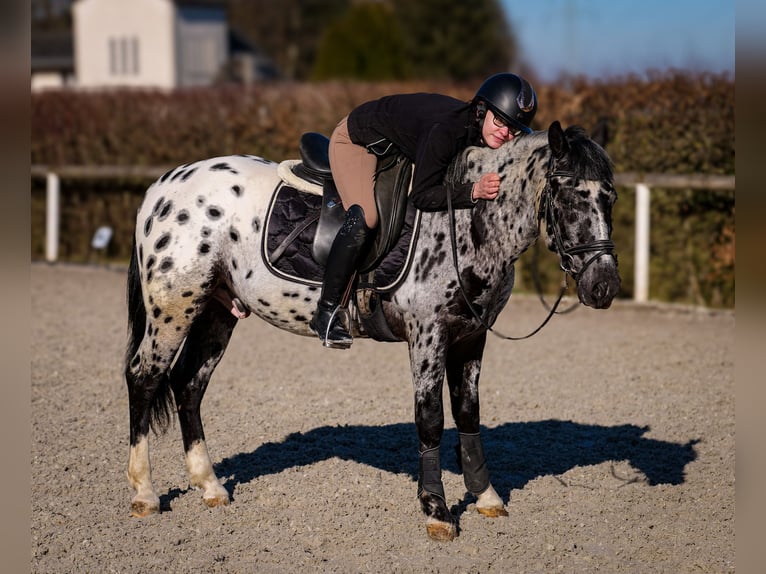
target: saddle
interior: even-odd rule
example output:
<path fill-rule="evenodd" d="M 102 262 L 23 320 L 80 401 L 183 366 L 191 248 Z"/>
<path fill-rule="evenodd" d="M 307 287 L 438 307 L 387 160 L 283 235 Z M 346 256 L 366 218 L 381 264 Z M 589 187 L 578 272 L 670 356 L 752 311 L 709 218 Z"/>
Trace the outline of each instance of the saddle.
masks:
<path fill-rule="evenodd" d="M 305 284 L 321 286 L 325 266 L 331 245 L 345 217 L 345 212 L 331 174 L 328 151 L 329 139 L 321 133 L 308 132 L 301 137 L 299 148 L 301 160 L 288 160 L 279 164 L 278 171 L 281 181 L 274 192 L 267 214 L 263 258 L 271 272 L 284 279 Z M 408 271 L 420 221 L 420 213 L 407 201 L 412 173 L 412 163 L 390 145 L 378 158 L 375 180 L 375 200 L 380 222 L 374 243 L 360 268 L 354 296 L 361 332 L 379 341 L 398 341 L 386 324 L 380 303 L 381 296 L 394 290 L 401 282 Z"/>

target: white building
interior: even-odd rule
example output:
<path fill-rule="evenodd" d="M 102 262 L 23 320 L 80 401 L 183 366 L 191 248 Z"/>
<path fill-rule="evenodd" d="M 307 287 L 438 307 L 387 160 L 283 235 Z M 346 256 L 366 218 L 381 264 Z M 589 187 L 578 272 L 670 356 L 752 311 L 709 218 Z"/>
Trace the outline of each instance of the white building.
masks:
<path fill-rule="evenodd" d="M 36 42 L 33 36 L 32 71 L 32 89 L 68 86 L 83 88 L 133 87 L 168 89 L 211 84 L 225 76 L 231 79 L 232 73 L 243 83 L 277 75 L 271 63 L 229 30 L 224 3 L 220 0 L 74 0 L 72 7 L 73 26 L 69 69 L 51 67 L 52 60 L 35 57 Z M 59 61 L 66 61 L 66 54 L 60 54 Z"/>

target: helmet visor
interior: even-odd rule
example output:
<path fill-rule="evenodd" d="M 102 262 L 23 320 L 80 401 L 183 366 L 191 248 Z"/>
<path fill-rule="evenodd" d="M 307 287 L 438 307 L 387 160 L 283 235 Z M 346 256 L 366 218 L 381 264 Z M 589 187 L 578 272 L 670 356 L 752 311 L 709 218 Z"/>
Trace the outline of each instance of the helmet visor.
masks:
<path fill-rule="evenodd" d="M 499 111 L 493 106 L 489 106 L 493 114 L 493 123 L 498 127 L 508 127 L 512 135 L 517 136 L 521 134 L 528 134 L 532 133 L 531 128 Z"/>

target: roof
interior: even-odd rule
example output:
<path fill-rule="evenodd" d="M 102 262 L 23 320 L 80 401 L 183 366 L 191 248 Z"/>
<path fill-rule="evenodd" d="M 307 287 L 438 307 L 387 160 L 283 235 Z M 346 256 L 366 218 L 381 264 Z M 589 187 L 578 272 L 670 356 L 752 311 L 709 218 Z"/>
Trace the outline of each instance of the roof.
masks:
<path fill-rule="evenodd" d="M 32 31 L 31 38 L 31 71 L 49 70 L 74 71 L 74 57 L 73 38 L 70 30 Z"/>

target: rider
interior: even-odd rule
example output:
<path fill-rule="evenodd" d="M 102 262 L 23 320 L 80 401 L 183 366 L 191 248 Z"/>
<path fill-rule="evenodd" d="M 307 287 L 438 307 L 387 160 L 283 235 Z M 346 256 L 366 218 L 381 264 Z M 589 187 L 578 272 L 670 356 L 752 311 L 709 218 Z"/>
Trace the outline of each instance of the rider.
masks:
<path fill-rule="evenodd" d="M 377 158 L 393 146 L 415 164 L 410 199 L 415 207 L 423 211 L 447 210 L 447 193 L 454 208 L 471 208 L 480 200 L 494 200 L 499 193 L 500 178 L 497 173 L 484 174 L 478 181 L 452 185 L 443 183 L 447 168 L 456 155 L 469 146 L 487 146 L 494 149 L 517 136 L 532 132 L 529 127 L 537 108 L 537 97 L 531 85 L 517 74 L 501 73 L 490 77 L 483 82 L 472 100 L 467 103 L 445 95 L 421 93 L 390 95 L 360 105 L 338 123 L 330 139 L 329 156 L 332 173 L 343 205 L 347 211 L 344 222 L 335 238 L 328 256 L 321 295 L 310 326 L 328 348 L 349 348 L 353 339 L 336 312 L 343 305 L 355 273 L 373 239 L 378 222 L 374 191 Z"/>

